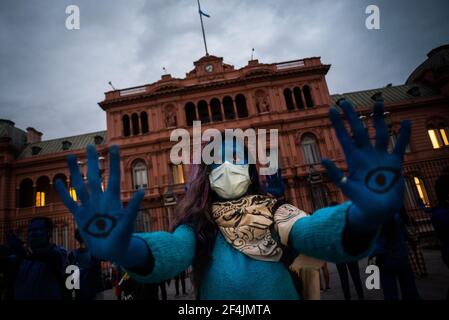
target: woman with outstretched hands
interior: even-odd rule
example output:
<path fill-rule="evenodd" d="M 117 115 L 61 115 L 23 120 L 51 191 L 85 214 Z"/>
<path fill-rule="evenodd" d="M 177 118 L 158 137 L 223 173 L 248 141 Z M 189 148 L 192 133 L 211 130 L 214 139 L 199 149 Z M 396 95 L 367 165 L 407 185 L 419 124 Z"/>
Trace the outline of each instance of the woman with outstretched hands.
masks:
<path fill-rule="evenodd" d="M 72 183 L 80 201 L 79 205 L 71 198 L 63 183 L 58 180 L 56 187 L 64 203 L 72 213 L 91 253 L 99 259 L 112 261 L 124 267 L 133 279 L 142 282 L 157 283 L 174 277 L 193 264 L 195 288 L 199 299 L 300 299 L 282 256 L 288 250 L 294 254 L 334 262 L 356 261 L 369 254 L 375 242 L 380 226 L 402 208 L 403 198 L 402 160 L 410 135 L 411 123 L 403 120 L 399 138 L 392 153 L 388 153 L 389 133 L 383 118 L 384 106 L 379 102 L 374 104 L 373 121 L 376 132 L 376 144 L 371 145 L 367 132 L 350 103 L 343 100 L 339 105 L 351 127 L 352 137 L 346 130 L 339 111 L 334 107 L 330 108 L 329 116 L 345 155 L 348 171 L 347 176 L 328 159 L 321 160 L 329 177 L 350 200 L 340 205 L 320 209 L 310 216 L 292 205 L 278 203 L 274 197 L 266 195 L 260 186 L 256 166 L 248 161 L 249 156 L 246 147 L 224 140 L 222 147 L 222 163 L 207 165 L 203 163 L 192 167 L 188 190 L 176 209 L 177 220 L 171 232 L 133 233 L 134 223 L 144 191 L 138 190 L 125 208 L 120 201 L 120 159 L 118 146 L 110 146 L 110 175 L 107 191 L 102 191 L 96 149 L 92 146 L 87 147 L 89 193 L 86 188 L 74 155 L 67 157 Z M 288 263 L 293 270 L 300 259 L 295 259 Z M 243 159 L 235 154 L 244 154 Z"/>

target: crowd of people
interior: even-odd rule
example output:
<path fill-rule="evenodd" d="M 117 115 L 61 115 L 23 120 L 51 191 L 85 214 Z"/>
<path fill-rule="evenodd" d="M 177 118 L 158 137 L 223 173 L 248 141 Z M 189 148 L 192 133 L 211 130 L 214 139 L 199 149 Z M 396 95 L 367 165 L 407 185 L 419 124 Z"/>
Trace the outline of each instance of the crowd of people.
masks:
<path fill-rule="evenodd" d="M 36 217 L 30 221 L 28 228 L 27 242 L 22 241 L 19 237 L 12 233 L 7 233 L 7 245 L 0 245 L 0 300 L 90 300 L 103 299 L 103 291 L 112 289 L 117 300 L 167 300 L 166 283 L 150 284 L 141 284 L 134 281 L 117 265 L 100 261 L 91 255 L 77 229 L 75 233 L 75 238 L 78 244 L 77 248 L 70 252 L 64 248 L 51 242 L 51 238 L 53 226 L 51 219 L 44 217 Z M 188 294 L 186 284 L 186 272 L 184 271 L 175 278 L 176 297 L 183 297 Z M 79 271 L 79 281 L 77 289 L 72 285 L 67 285 L 67 278 L 69 274 L 65 271 L 68 265 L 77 266 Z"/>

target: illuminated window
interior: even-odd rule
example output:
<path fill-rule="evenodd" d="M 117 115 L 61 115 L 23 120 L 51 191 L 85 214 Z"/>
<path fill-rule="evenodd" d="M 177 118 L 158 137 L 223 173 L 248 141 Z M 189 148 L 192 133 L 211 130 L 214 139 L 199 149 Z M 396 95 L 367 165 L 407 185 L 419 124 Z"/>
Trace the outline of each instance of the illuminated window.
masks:
<path fill-rule="evenodd" d="M 73 200 L 75 201 L 79 200 L 77 198 L 77 195 L 75 189 L 72 187 L 69 188 L 69 193 Z"/>
<path fill-rule="evenodd" d="M 441 137 L 443 141 L 443 143 L 446 147 L 447 145 L 448 147 L 449 143 L 447 136 L 446 129 L 442 128 L 440 128 L 439 131 Z"/>
<path fill-rule="evenodd" d="M 172 165 L 172 169 L 173 181 L 174 184 L 183 184 L 184 182 L 184 175 L 182 163 L 177 165 Z"/>
<path fill-rule="evenodd" d="M 436 129 L 428 129 L 428 134 L 432 144 L 433 149 L 438 149 L 449 145 L 448 135 L 447 130 L 446 128 L 440 128 Z"/>
<path fill-rule="evenodd" d="M 40 207 L 45 206 L 45 192 L 39 191 L 40 192 L 36 192 L 36 207 Z"/>
<path fill-rule="evenodd" d="M 429 207 L 430 205 L 429 199 L 424 185 L 423 180 L 415 176 L 413 179 L 414 179 L 414 182 L 416 190 L 418 194 L 418 195 L 426 207 Z"/>

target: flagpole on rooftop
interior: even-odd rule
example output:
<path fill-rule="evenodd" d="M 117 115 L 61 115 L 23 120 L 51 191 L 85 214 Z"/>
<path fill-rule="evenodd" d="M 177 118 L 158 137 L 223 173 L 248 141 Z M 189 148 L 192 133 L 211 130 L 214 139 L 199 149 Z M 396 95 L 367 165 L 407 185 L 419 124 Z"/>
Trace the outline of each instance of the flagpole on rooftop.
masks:
<path fill-rule="evenodd" d="M 207 56 L 209 55 L 208 52 L 206 40 L 204 26 L 202 17 L 202 13 L 200 5 L 200 1 L 198 0 L 197 0 L 198 6 L 198 10 L 200 18 L 202 31 L 203 38 L 204 44 L 206 55 Z"/>

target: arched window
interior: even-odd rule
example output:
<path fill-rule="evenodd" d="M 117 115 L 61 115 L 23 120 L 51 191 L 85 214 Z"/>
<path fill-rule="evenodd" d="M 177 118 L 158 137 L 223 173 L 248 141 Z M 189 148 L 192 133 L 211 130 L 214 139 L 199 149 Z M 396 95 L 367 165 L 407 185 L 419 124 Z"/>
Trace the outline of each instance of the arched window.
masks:
<path fill-rule="evenodd" d="M 18 206 L 21 208 L 29 207 L 33 206 L 33 182 L 31 179 L 27 178 L 20 182 L 19 189 L 19 197 Z"/>
<path fill-rule="evenodd" d="M 413 175 L 413 182 L 416 189 L 417 194 L 426 207 L 428 207 L 430 206 L 430 202 L 428 196 L 427 191 L 425 187 L 424 182 L 420 177 L 415 175 L 414 177 Z"/>
<path fill-rule="evenodd" d="M 215 98 L 213 98 L 210 102 L 212 117 L 212 121 L 220 121 L 224 120 L 222 118 L 221 104 L 219 99 Z"/>
<path fill-rule="evenodd" d="M 199 118 L 202 124 L 204 123 L 208 123 L 210 122 L 210 118 L 209 114 L 208 105 L 206 101 L 204 100 L 200 100 L 202 101 L 199 101 L 197 106 Z"/>
<path fill-rule="evenodd" d="M 132 167 L 133 179 L 133 185 L 134 189 L 147 188 L 148 186 L 148 177 L 147 168 L 145 162 L 141 160 L 137 160 L 133 163 Z"/>
<path fill-rule="evenodd" d="M 238 94 L 235 99 L 236 102 L 237 114 L 239 118 L 243 118 L 248 117 L 248 113 L 246 99 L 244 95 L 242 94 Z"/>
<path fill-rule="evenodd" d="M 404 178 L 404 184 L 405 188 L 404 197 L 406 208 L 410 209 L 417 208 L 419 205 L 420 200 L 426 207 L 430 207 L 430 203 L 427 191 L 423 180 L 419 174 L 413 174 Z"/>
<path fill-rule="evenodd" d="M 432 144 L 433 149 L 438 149 L 444 147 L 448 147 L 449 145 L 449 129 L 447 125 L 445 125 L 445 123 L 441 121 L 433 121 L 427 125 L 428 135 Z"/>
<path fill-rule="evenodd" d="M 122 118 L 123 132 L 123 136 L 130 136 L 131 131 L 130 130 L 130 119 L 128 115 L 124 115 Z"/>
<path fill-rule="evenodd" d="M 312 134 L 305 134 L 302 139 L 301 142 L 301 147 L 303 151 L 304 156 L 305 164 L 316 164 L 320 162 L 321 158 L 317 141 L 316 137 Z"/>
<path fill-rule="evenodd" d="M 303 92 L 306 105 L 307 108 L 312 108 L 314 105 L 313 98 L 312 100 L 311 90 L 309 86 L 308 85 L 304 85 L 306 86 L 303 86 Z"/>
<path fill-rule="evenodd" d="M 226 120 L 230 120 L 235 119 L 234 103 L 232 98 L 228 96 L 225 96 L 223 99 L 223 105 L 224 115 Z"/>
<path fill-rule="evenodd" d="M 290 110 L 294 110 L 294 105 L 293 101 L 292 94 L 291 90 L 289 88 L 285 88 L 283 92 L 286 105 L 287 109 Z"/>
<path fill-rule="evenodd" d="M 39 178 L 38 177 L 36 184 L 35 207 L 39 207 L 46 206 L 50 202 L 48 198 L 50 189 L 50 180 L 47 176 L 43 176 Z"/>
<path fill-rule="evenodd" d="M 304 109 L 304 106 L 302 98 L 301 89 L 299 87 L 295 87 L 293 90 L 294 100 L 295 98 L 296 107 L 299 109 Z"/>
<path fill-rule="evenodd" d="M 197 120 L 196 115 L 195 106 L 192 102 L 188 102 L 185 106 L 185 110 L 186 122 L 188 126 L 192 126 L 193 125 L 193 121 Z"/>
<path fill-rule="evenodd" d="M 140 133 L 139 122 L 139 117 L 137 113 L 133 113 L 131 117 L 132 127 L 132 134 L 134 135 L 138 135 Z"/>
<path fill-rule="evenodd" d="M 67 177 L 65 174 L 61 173 L 57 174 L 53 177 L 53 186 L 55 185 L 57 180 L 59 180 L 63 183 L 66 188 L 67 186 Z M 52 190 L 53 197 L 52 195 L 53 201 L 60 201 L 60 199 L 57 193 L 58 192 L 56 192 Z"/>
<path fill-rule="evenodd" d="M 146 112 L 141 112 L 140 116 L 141 124 L 141 129 L 143 134 L 148 133 L 149 129 L 148 120 L 148 116 Z"/>

